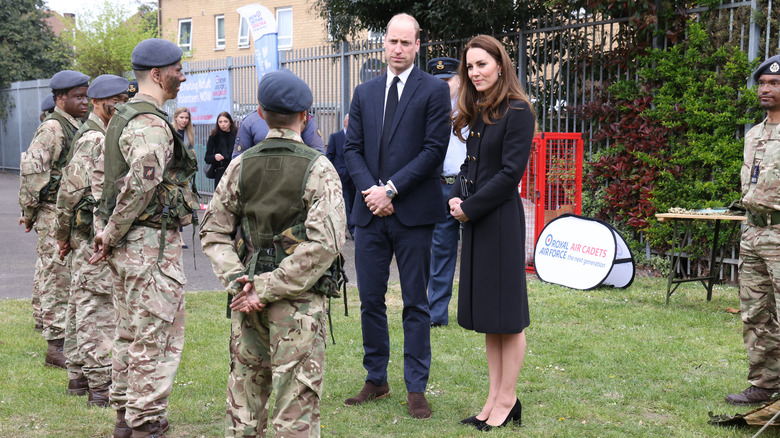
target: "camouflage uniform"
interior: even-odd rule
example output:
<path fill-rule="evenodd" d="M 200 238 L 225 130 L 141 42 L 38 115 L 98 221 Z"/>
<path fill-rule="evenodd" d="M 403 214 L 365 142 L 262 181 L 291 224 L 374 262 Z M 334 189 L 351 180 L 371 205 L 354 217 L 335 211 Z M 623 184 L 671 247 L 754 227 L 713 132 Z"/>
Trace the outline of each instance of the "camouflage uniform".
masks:
<path fill-rule="evenodd" d="M 166 229 L 163 257 L 158 263 L 158 256 L 162 229 L 133 224 L 155 195 L 157 187 L 162 181 L 164 170 L 174 154 L 174 136 L 165 120 L 150 114 L 141 114 L 129 121 L 119 138 L 119 148 L 130 168 L 126 176 L 118 181 L 119 192 L 113 212 L 103 229 L 103 238 L 113 249 L 108 261 L 114 276 L 114 292 L 118 318 L 112 354 L 113 368 L 110 400 L 113 410 L 126 409 L 125 419 L 130 427 L 137 428 L 145 423 L 163 420 L 184 344 L 185 306 L 184 286 L 186 279 L 183 273 L 181 239 L 177 226 Z M 147 101 L 159 109 L 159 104 L 150 96 L 138 93 L 131 101 Z"/>
<path fill-rule="evenodd" d="M 40 200 L 41 191 L 48 184 L 52 175 L 52 167 L 59 158 L 63 150 L 67 149 L 66 135 L 58 121 L 50 118 L 39 126 L 27 151 L 22 154 L 20 166 L 21 184 L 19 194 L 19 201 L 24 219 L 34 223 L 33 227 L 38 236 L 37 253 L 41 264 L 34 280 L 38 282 L 37 287 L 40 296 L 41 318 L 44 339 L 49 341 L 64 338 L 66 313 L 71 279 L 71 255 L 67 256 L 64 260 L 60 260 L 58 253 L 58 246 L 54 235 L 55 229 L 52 225 L 56 216 L 54 203 Z M 76 119 L 57 107 L 54 111 L 62 116 L 76 129 L 80 124 Z"/>
<path fill-rule="evenodd" d="M 94 113 L 89 115 L 89 119 L 101 129 L 86 131 L 72 146 L 72 157 L 63 170 L 57 202 L 56 240 L 61 241 L 69 240 L 73 252 L 72 263 L 73 278 L 67 312 L 67 326 L 64 349 L 68 367 L 69 379 L 73 380 L 85 375 L 92 389 L 111 382 L 111 361 L 110 356 L 116 321 L 116 315 L 111 296 L 113 281 L 108 263 L 104 260 L 93 265 L 87 262 L 94 253 L 91 222 L 84 226 L 71 228 L 75 208 L 88 196 L 94 196 L 92 175 L 96 160 L 103 154 L 105 123 Z"/>
<path fill-rule="evenodd" d="M 759 224 L 750 216 L 757 215 L 770 216 L 774 212 L 780 218 L 780 180 L 777 175 L 780 170 L 780 128 L 767 125 L 766 120 L 751 129 L 745 137 L 744 160 L 741 173 L 742 203 L 749 213 L 749 219 L 743 231 L 741 240 L 739 273 L 741 312 L 743 323 L 743 336 L 749 359 L 748 381 L 755 387 L 770 389 L 780 388 L 780 330 L 777 307 L 780 300 L 780 222 L 775 217 L 770 224 Z"/>
<path fill-rule="evenodd" d="M 260 300 L 267 306 L 259 312 L 233 312 L 230 345 L 231 358 L 227 397 L 226 436 L 250 437 L 267 436 L 269 401 L 272 388 L 277 392 L 272 422 L 275 436 L 320 436 L 319 402 L 321 397 L 326 334 L 324 296 L 313 292 L 309 289 L 339 254 L 346 238 L 346 218 L 339 176 L 326 157 L 318 156 L 310 169 L 302 200 L 307 211 L 305 223 L 308 240 L 299 244 L 293 253 L 283 260 L 275 270 L 254 276 L 254 285 Z M 200 234 L 204 252 L 212 261 L 214 271 L 227 289 L 231 286 L 231 280 L 243 272 L 244 266 L 236 252 L 232 235 L 241 220 L 238 207 L 241 197 L 239 179 L 245 154 L 231 162 L 206 211 Z M 289 129 L 271 129 L 267 138 L 284 138 L 303 143 L 300 135 Z"/>

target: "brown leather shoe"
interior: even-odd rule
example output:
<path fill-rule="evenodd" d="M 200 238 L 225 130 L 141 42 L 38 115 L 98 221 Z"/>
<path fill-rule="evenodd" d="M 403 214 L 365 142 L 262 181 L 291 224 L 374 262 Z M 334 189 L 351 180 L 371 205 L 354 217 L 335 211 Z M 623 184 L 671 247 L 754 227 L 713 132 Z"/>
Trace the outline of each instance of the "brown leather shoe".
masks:
<path fill-rule="evenodd" d="M 45 361 L 45 365 L 55 367 L 66 369 L 66 360 L 63 352 L 64 338 L 59 339 L 51 340 L 48 341 L 48 346 Z"/>
<path fill-rule="evenodd" d="M 66 392 L 69 395 L 78 396 L 82 396 L 87 394 L 88 388 L 88 379 L 83 375 L 76 379 L 69 379 L 69 383 Z"/>
<path fill-rule="evenodd" d="M 411 417 L 419 419 L 427 419 L 431 417 L 431 411 L 423 392 L 409 392 L 407 397 L 408 411 Z"/>
<path fill-rule="evenodd" d="M 120 409 L 116 411 L 117 413 L 117 418 L 115 422 L 115 428 L 111 438 L 131 438 L 132 434 L 132 430 L 126 422 L 125 417 L 125 409 Z"/>
<path fill-rule="evenodd" d="M 365 385 L 356 397 L 349 398 L 343 403 L 347 406 L 354 406 L 366 402 L 383 398 L 389 395 L 389 386 L 386 382 L 382 386 L 378 386 L 369 381 L 366 381 Z"/>
<path fill-rule="evenodd" d="M 94 388 L 88 388 L 88 399 L 87 404 L 88 406 L 107 407 L 109 406 L 109 389 L 110 383 L 106 383 L 106 384 L 98 386 Z"/>
<path fill-rule="evenodd" d="M 733 405 L 747 405 L 760 404 L 769 401 L 775 392 L 780 392 L 778 389 L 770 389 L 760 388 L 752 385 L 741 393 L 737 394 L 728 394 L 725 399 L 726 402 Z"/>
<path fill-rule="evenodd" d="M 167 431 L 169 427 L 167 420 L 163 419 L 162 420 L 153 422 L 147 422 L 140 426 L 132 429 L 132 438 L 156 438 L 163 437 Z"/>

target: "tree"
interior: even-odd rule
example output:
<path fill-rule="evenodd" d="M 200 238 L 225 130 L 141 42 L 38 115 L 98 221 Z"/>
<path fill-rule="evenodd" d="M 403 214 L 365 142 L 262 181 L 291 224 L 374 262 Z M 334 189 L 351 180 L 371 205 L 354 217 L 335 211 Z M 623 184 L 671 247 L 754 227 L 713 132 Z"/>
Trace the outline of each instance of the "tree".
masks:
<path fill-rule="evenodd" d="M 3 0 L 3 6 L 0 10 L 0 88 L 6 88 L 13 82 L 17 81 L 48 78 L 70 64 L 70 53 L 62 43 L 53 33 L 45 21 L 47 14 L 43 9 L 43 0 Z"/>
<path fill-rule="evenodd" d="M 102 10 L 96 17 L 89 14 L 79 17 L 73 34 L 63 35 L 63 39 L 75 50 L 74 68 L 94 78 L 102 74 L 112 74 L 120 76 L 131 69 L 131 55 L 134 48 L 139 42 L 145 39 L 155 37 L 157 33 L 157 17 L 156 10 L 146 5 L 140 7 L 139 12 L 125 20 L 122 8 L 105 0 Z"/>

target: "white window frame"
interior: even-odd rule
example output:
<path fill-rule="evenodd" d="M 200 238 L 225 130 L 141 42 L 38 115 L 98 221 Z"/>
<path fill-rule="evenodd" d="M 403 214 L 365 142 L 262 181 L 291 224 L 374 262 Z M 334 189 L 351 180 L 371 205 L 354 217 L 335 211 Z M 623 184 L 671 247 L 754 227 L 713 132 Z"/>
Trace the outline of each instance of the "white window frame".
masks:
<path fill-rule="evenodd" d="M 278 46 L 278 50 L 291 50 L 293 43 L 293 14 L 292 7 L 291 6 L 287 7 L 281 7 L 276 9 L 277 29 Z M 280 14 L 289 12 L 289 21 L 290 23 L 289 36 L 281 36 L 280 19 Z"/>
<path fill-rule="evenodd" d="M 251 38 L 250 37 L 251 34 L 249 21 L 239 15 L 239 20 L 240 20 L 239 24 L 238 37 L 238 48 L 246 48 L 250 47 Z M 243 36 L 241 32 L 245 22 L 246 26 L 246 32 Z"/>
<path fill-rule="evenodd" d="M 186 52 L 191 52 L 192 50 L 193 25 L 191 17 L 186 19 L 179 19 L 178 26 L 178 35 L 177 39 L 179 47 Z M 188 44 L 182 44 L 182 24 L 189 23 L 189 27 Z"/>
<path fill-rule="evenodd" d="M 222 14 L 218 15 L 215 15 L 215 47 L 217 50 L 221 50 L 225 49 L 226 42 L 225 33 L 226 29 L 225 28 L 225 16 Z M 223 33 L 221 40 L 219 34 L 219 24 L 221 20 Z"/>

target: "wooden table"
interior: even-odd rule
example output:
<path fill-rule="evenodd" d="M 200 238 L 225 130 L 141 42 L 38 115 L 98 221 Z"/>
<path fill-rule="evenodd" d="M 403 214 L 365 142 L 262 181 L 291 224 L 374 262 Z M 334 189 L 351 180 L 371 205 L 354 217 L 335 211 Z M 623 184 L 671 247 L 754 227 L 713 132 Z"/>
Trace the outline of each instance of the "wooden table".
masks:
<path fill-rule="evenodd" d="M 670 297 L 681 283 L 696 281 L 700 281 L 707 291 L 707 300 L 711 302 L 713 285 L 718 276 L 717 255 L 719 248 L 718 244 L 721 221 L 733 221 L 734 225 L 746 220 L 745 216 L 722 214 L 700 214 L 678 213 L 662 213 L 655 215 L 659 222 L 669 221 L 673 223 L 673 233 L 671 253 L 671 267 L 668 280 L 667 289 L 666 304 L 668 305 Z M 675 278 L 685 244 L 690 237 L 692 225 L 697 220 L 715 221 L 715 228 L 710 260 L 710 271 L 708 276 L 687 278 Z M 680 221 L 685 222 L 685 231 L 680 241 L 678 241 L 679 235 L 677 226 Z"/>

